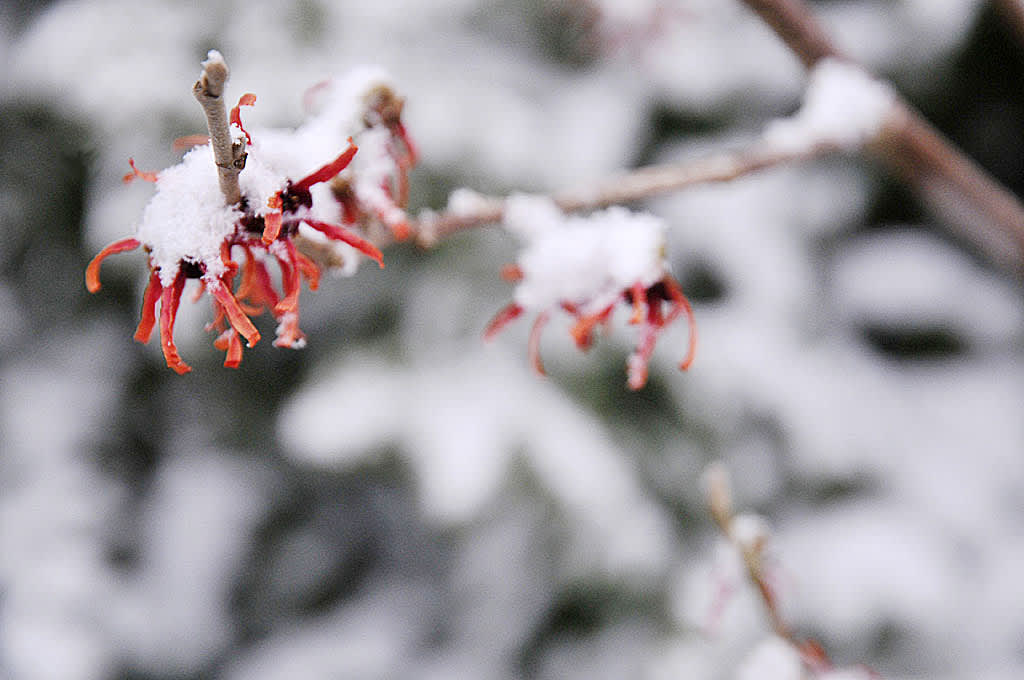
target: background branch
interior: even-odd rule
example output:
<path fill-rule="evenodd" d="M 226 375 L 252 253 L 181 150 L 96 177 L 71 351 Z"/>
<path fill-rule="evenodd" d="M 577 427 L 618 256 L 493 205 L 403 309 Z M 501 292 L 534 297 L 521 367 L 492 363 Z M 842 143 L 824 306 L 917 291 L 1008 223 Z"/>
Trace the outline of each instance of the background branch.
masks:
<path fill-rule="evenodd" d="M 1024 2 L 1021 0 L 991 0 L 991 4 L 996 11 L 1003 17 L 1013 32 L 1016 39 L 1024 46 Z"/>
<path fill-rule="evenodd" d="M 785 163 L 812 159 L 839 150 L 835 145 L 822 143 L 801 151 L 783 151 L 759 141 L 745 148 L 677 163 L 649 166 L 605 179 L 593 184 L 571 188 L 556 193 L 551 197 L 564 212 L 580 212 L 638 200 L 700 184 L 729 181 L 757 171 Z M 426 247 L 434 244 L 437 240 L 463 230 L 474 228 L 501 221 L 504 210 L 504 200 L 496 197 L 482 197 L 472 210 L 459 210 L 421 216 L 416 226 L 419 242 Z"/>
<path fill-rule="evenodd" d="M 897 98 L 895 113 L 880 142 L 872 145 L 871 151 L 918 190 L 927 204 L 949 228 L 976 246 L 994 261 L 1019 273 L 1024 272 L 1024 207 L 1018 198 L 959 150 L 904 100 Z M 771 27 L 809 69 L 826 57 L 844 58 L 829 38 L 803 0 L 742 0 Z M 1020 10 L 1020 2 L 1001 2 Z"/>

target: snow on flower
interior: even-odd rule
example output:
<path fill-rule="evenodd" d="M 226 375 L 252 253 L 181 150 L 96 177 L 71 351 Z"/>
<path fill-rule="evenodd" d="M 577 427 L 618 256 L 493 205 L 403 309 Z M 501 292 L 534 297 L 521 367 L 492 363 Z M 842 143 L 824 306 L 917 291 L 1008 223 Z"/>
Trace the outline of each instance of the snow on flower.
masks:
<path fill-rule="evenodd" d="M 219 187 L 212 145 L 205 137 L 184 138 L 185 144 L 199 142 L 179 164 L 156 173 L 138 171 L 133 160 L 125 182 L 138 178 L 155 183 L 156 192 L 145 210 L 134 237 L 119 240 L 103 249 L 86 268 L 86 284 L 91 293 L 100 290 L 100 265 L 107 256 L 143 246 L 149 256 L 150 274 L 135 340 L 148 343 L 156 324 L 158 301 L 161 346 L 168 366 L 180 374 L 192 370 L 179 356 L 173 337 L 174 320 L 187 279 L 200 279 L 200 290 L 210 294 L 215 314 L 207 329 L 220 331 L 214 346 L 226 352 L 225 366 L 238 367 L 242 356 L 241 335 L 251 348 L 261 337 L 250 319 L 269 309 L 278 323 L 274 346 L 301 348 L 306 340 L 299 328 L 299 291 L 303 277 L 313 291 L 317 288 L 322 266 L 301 251 L 296 237 L 346 250 L 330 260 L 352 262 L 357 250 L 383 265 L 381 253 L 373 244 L 338 223 L 368 225 L 378 219 L 400 239 L 408 233 L 404 209 L 408 170 L 415 161 L 415 150 L 400 120 L 402 105 L 382 70 L 356 69 L 348 77 L 324 83 L 316 89 L 328 95 L 320 113 L 295 130 L 245 130 L 239 108 L 255 104 L 255 95 L 245 94 L 230 113 L 232 141 L 243 148 L 239 178 L 242 198 L 238 205 L 227 205 Z M 275 289 L 269 263 L 277 263 L 282 292 Z"/>
<path fill-rule="evenodd" d="M 504 223 L 506 228 L 524 238 L 526 245 L 515 264 L 507 266 L 502 273 L 506 279 L 517 282 L 513 301 L 497 314 L 485 330 L 485 339 L 491 339 L 510 322 L 528 311 L 537 313 L 530 336 L 529 351 L 533 365 L 541 375 L 545 372 L 539 353 L 540 336 L 553 311 L 561 308 L 575 318 L 571 333 L 578 347 L 585 350 L 591 346 L 595 327 L 609 324 L 615 306 L 622 301 L 634 310 L 628 323 L 642 326 L 641 337 L 627 364 L 629 388 L 638 390 L 646 383 L 649 361 L 661 330 L 684 313 L 689 322 L 690 345 L 679 369 L 686 370 L 693 360 L 696 341 L 696 329 L 691 307 L 676 281 L 668 274 L 665 256 L 665 223 L 650 214 L 631 212 L 619 206 L 584 217 L 564 215 L 550 199 L 519 194 L 507 200 Z"/>

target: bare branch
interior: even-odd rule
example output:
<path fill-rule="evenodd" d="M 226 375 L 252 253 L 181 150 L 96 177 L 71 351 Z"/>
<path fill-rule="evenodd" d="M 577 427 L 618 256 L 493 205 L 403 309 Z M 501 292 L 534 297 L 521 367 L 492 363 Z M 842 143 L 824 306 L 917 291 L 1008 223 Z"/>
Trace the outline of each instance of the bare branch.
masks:
<path fill-rule="evenodd" d="M 991 0 L 990 4 L 1000 13 L 1013 32 L 1015 37 L 1020 43 L 1024 44 L 1024 2 L 1021 0 Z"/>
<path fill-rule="evenodd" d="M 899 98 L 893 120 L 878 143 L 870 146 L 877 156 L 918 190 L 934 213 L 950 228 L 977 246 L 994 261 L 1019 272 L 1024 271 L 1024 207 L 1018 198 L 960 151 L 906 102 Z M 843 58 L 803 0 L 742 0 L 771 27 L 809 69 L 826 57 Z M 1020 10 L 1020 2 L 1006 3 L 1015 5 Z"/>
<path fill-rule="evenodd" d="M 553 200 L 564 212 L 581 212 L 652 197 L 694 185 L 729 181 L 754 172 L 789 162 L 808 160 L 839 150 L 835 145 L 821 144 L 800 152 L 783 152 L 759 141 L 746 148 L 729 152 L 723 152 L 697 159 L 671 164 L 648 166 L 589 185 L 564 190 L 553 195 Z M 504 200 L 499 198 L 486 198 L 472 211 L 461 211 L 422 216 L 416 226 L 419 242 L 425 246 L 430 246 L 437 240 L 457 232 L 501 221 L 504 209 Z"/>
<path fill-rule="evenodd" d="M 228 205 L 235 205 L 241 201 L 241 193 L 237 176 L 245 166 L 246 154 L 244 140 L 233 141 L 230 133 L 227 108 L 223 98 L 225 85 L 229 76 L 229 69 L 221 54 L 215 50 L 211 50 L 206 61 L 202 61 L 203 71 L 193 88 L 193 94 L 202 107 L 205 114 L 218 172 L 220 188 Z"/>

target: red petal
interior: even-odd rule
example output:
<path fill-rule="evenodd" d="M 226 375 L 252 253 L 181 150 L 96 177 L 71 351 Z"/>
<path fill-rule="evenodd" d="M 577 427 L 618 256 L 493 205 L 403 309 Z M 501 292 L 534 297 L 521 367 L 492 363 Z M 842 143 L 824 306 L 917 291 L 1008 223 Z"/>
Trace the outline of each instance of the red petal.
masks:
<path fill-rule="evenodd" d="M 230 368 L 237 368 L 240 364 L 243 353 L 242 345 L 237 332 L 233 328 L 229 328 L 222 333 L 214 342 L 214 347 L 222 351 L 226 351 L 226 356 L 223 366 Z"/>
<path fill-rule="evenodd" d="M 237 105 L 231 109 L 229 119 L 230 123 L 238 126 L 245 136 L 248 144 L 252 143 L 251 137 L 242 125 L 240 117 L 240 106 L 253 106 L 256 101 L 256 96 L 251 93 L 246 93 L 241 96 Z"/>
<path fill-rule="evenodd" d="M 407 151 L 408 166 L 410 167 L 416 164 L 418 159 L 418 151 L 410 136 L 409 136 L 403 123 L 399 122 L 394 126 L 394 131 L 404 144 Z"/>
<path fill-rule="evenodd" d="M 299 316 L 294 312 L 290 312 L 282 315 L 277 333 L 277 337 L 273 343 L 274 347 L 285 348 L 291 348 L 295 346 L 300 349 L 304 344 L 305 336 L 298 327 Z"/>
<path fill-rule="evenodd" d="M 698 336 L 696 322 L 691 305 L 678 284 L 671 276 L 667 276 L 662 280 L 675 305 L 665 321 L 666 325 L 678 317 L 681 312 L 686 314 L 689 332 L 689 344 L 687 353 L 680 365 L 680 370 L 688 370 L 695 357 Z"/>
<path fill-rule="evenodd" d="M 284 297 L 274 308 L 274 313 L 277 318 L 298 308 L 301 278 L 299 270 L 295 263 L 295 247 L 289 239 L 282 240 L 286 248 L 286 257 L 277 256 L 282 275 L 282 286 Z"/>
<path fill-rule="evenodd" d="M 520 316 L 524 311 L 522 307 L 515 303 L 511 303 L 496 314 L 484 331 L 484 341 L 491 341 L 506 325 Z"/>
<path fill-rule="evenodd" d="M 141 317 L 134 336 L 135 340 L 144 344 L 149 342 L 156 322 L 156 305 L 161 296 L 162 286 L 158 272 L 151 272 L 149 283 L 144 293 Z"/>
<path fill-rule="evenodd" d="M 262 242 L 267 245 L 275 241 L 279 236 L 282 225 L 282 211 L 281 213 L 282 202 L 279 194 L 276 194 L 268 200 L 268 207 L 274 209 L 264 215 L 265 228 L 262 237 Z"/>
<path fill-rule="evenodd" d="M 513 283 L 521 281 L 524 278 L 524 274 L 519 264 L 507 264 L 502 267 L 500 275 L 503 280 Z"/>
<path fill-rule="evenodd" d="M 208 289 L 223 308 L 232 327 L 246 339 L 249 347 L 253 346 L 260 340 L 260 334 L 251 321 L 240 307 L 237 300 L 226 285 L 218 280 L 208 282 Z"/>
<path fill-rule="evenodd" d="M 175 278 L 172 286 L 162 290 L 161 299 L 161 309 L 160 326 L 161 346 L 167 365 L 178 373 L 183 374 L 188 372 L 192 369 L 180 357 L 173 339 L 173 328 L 177 311 L 185 281 L 184 273 L 179 272 Z"/>
<path fill-rule="evenodd" d="M 531 329 L 528 344 L 529 355 L 532 363 L 535 369 L 539 375 L 547 375 L 540 355 L 540 342 L 543 329 L 549 318 L 549 313 L 545 311 L 537 317 Z"/>
<path fill-rule="evenodd" d="M 586 349 L 591 346 L 593 339 L 593 330 L 596 325 L 607 321 L 613 311 L 614 303 L 601 311 L 593 315 L 580 317 L 570 330 L 570 332 L 578 348 L 582 349 Z"/>
<path fill-rule="evenodd" d="M 101 286 L 99 277 L 101 262 L 110 255 L 132 250 L 139 247 L 140 243 L 136 238 L 127 238 L 115 242 L 107 246 L 94 257 L 87 267 L 85 276 L 86 282 L 86 286 L 89 292 L 94 293 L 100 290 Z"/>
<path fill-rule="evenodd" d="M 320 231 L 333 240 L 338 240 L 344 242 L 362 252 L 376 261 L 382 269 L 384 266 L 382 252 L 370 242 L 338 226 L 316 220 L 306 218 L 304 222 L 314 229 Z"/>
<path fill-rule="evenodd" d="M 296 264 L 302 275 L 307 279 L 310 290 L 314 291 L 318 289 L 321 271 L 314 261 L 304 255 L 296 249 L 294 253 Z"/>
<path fill-rule="evenodd" d="M 349 138 L 349 147 L 333 161 L 321 167 L 297 182 L 293 186 L 298 189 L 308 190 L 311 186 L 331 179 L 337 175 L 348 166 L 358 149 L 353 143 L 351 138 Z"/>
<path fill-rule="evenodd" d="M 149 182 L 154 183 L 157 181 L 157 173 L 150 171 L 140 171 L 135 164 L 133 158 L 129 158 L 129 163 L 133 172 L 125 174 L 122 179 L 124 183 L 131 183 L 135 178 L 139 178 Z"/>

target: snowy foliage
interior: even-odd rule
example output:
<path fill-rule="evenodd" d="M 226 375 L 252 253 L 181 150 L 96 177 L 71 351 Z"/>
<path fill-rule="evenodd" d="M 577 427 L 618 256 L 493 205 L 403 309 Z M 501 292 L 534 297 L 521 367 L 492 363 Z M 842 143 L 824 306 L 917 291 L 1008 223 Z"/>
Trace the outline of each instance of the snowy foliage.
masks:
<path fill-rule="evenodd" d="M 867 666 L 894 680 L 1009 680 L 1022 675 L 1022 540 L 1024 360 L 1020 285 L 953 243 L 877 170 L 849 155 L 776 170 L 635 205 L 656 223 L 629 274 L 671 270 L 694 303 L 702 348 L 688 373 L 676 369 L 689 335 L 682 323 L 664 329 L 644 391 L 624 390 L 621 367 L 636 329 L 615 323 L 586 356 L 564 339 L 575 318 L 553 316 L 544 352 L 551 377 L 538 379 L 522 359 L 529 329 L 512 326 L 487 346 L 480 337 L 495 309 L 517 294 L 496 272 L 532 247 L 497 229 L 458 235 L 423 253 L 402 245 L 386 249 L 387 269 L 365 268 L 301 300 L 310 345 L 304 353 L 249 352 L 243 372 L 222 371 L 199 343 L 210 311 L 182 309 L 181 343 L 202 369 L 182 378 L 165 370 L 158 350 L 126 341 L 146 284 L 140 255 L 110 258 L 104 266 L 105 295 L 85 295 L 81 268 L 98 249 L 144 220 L 152 188 L 119 182 L 129 156 L 145 169 L 176 167 L 173 139 L 203 130 L 202 114 L 188 91 L 205 50 L 218 46 L 231 62 L 230 102 L 248 90 L 260 98 L 241 113 L 268 174 L 241 174 L 244 190 L 262 198 L 337 156 L 347 131 L 322 131 L 278 150 L 306 149 L 310 164 L 270 159 L 274 135 L 293 135 L 332 107 L 347 78 L 303 95 L 309 87 L 358 64 L 379 63 L 400 83 L 423 171 L 410 179 L 412 208 L 439 207 L 454 186 L 500 195 L 571 187 L 647 161 L 672 161 L 732 144 L 797 106 L 807 81 L 798 61 L 736 0 L 586 4 L 679 9 L 678 18 L 635 43 L 572 60 L 547 9 L 563 0 L 524 3 L 475 0 L 275 3 L 59 0 L 39 7 L 20 2 L 0 9 L 3 94 L 0 201 L 6 211 L 0 256 L 0 677 L 22 680 L 359 678 L 715 679 L 792 673 L 792 652 L 773 637 L 740 558 L 709 520 L 698 478 L 710 460 L 721 460 L 732 473 L 734 505 L 765 517 L 771 528 L 770 569 L 784 614 L 798 634 L 818 637 L 838 666 L 817 680 L 864 680 Z M 968 133 L 961 141 L 1011 167 L 1024 153 L 1009 88 L 995 74 L 1019 75 L 1009 42 L 978 0 L 851 0 L 810 3 L 847 53 Z M 840 113 L 879 112 L 876 81 L 858 81 Z M 373 176 L 383 135 L 363 134 L 351 173 Z M 342 207 L 313 197 L 314 209 L 341 218 Z M 381 208 L 367 189 L 365 211 Z M 201 200 L 169 210 L 203 210 Z M 631 14 L 618 25 L 646 26 Z"/>

